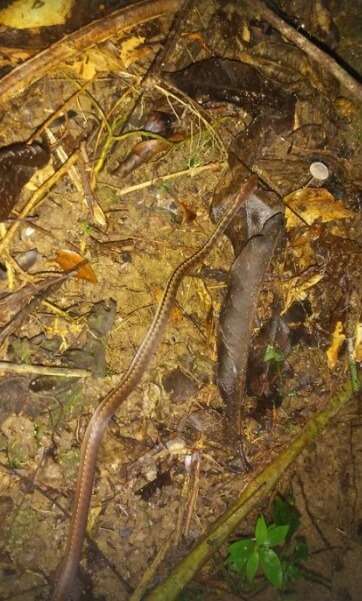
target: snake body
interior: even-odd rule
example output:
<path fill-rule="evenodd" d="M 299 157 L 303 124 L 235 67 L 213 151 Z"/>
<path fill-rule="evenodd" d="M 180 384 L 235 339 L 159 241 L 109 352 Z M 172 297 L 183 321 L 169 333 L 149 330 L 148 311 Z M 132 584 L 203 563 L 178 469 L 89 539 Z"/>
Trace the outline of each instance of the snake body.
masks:
<path fill-rule="evenodd" d="M 241 205 L 255 189 L 257 184 L 257 176 L 252 176 L 242 186 L 231 205 L 219 222 L 213 233 L 201 248 L 177 267 L 169 278 L 162 297 L 150 327 L 121 381 L 118 387 L 109 392 L 96 409 L 88 425 L 81 449 L 80 463 L 70 526 L 63 563 L 52 596 L 52 601 L 66 601 L 77 573 L 86 529 L 95 473 L 97 454 L 105 429 L 110 419 L 139 383 L 141 378 L 159 346 L 165 328 L 180 284 L 184 276 L 196 265 L 202 261 L 237 213 Z"/>

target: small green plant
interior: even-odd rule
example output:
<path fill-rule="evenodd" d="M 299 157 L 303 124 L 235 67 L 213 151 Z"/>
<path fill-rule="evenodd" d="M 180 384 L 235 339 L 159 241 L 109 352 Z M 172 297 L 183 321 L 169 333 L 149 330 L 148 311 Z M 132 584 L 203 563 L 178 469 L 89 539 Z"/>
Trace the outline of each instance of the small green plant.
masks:
<path fill-rule="evenodd" d="M 300 524 L 299 514 L 295 507 L 280 497 L 277 497 L 273 504 L 273 522 L 269 526 L 262 515 L 258 517 L 253 537 L 241 539 L 230 544 L 228 557 L 226 561 L 227 568 L 241 577 L 242 582 L 252 585 L 255 583 L 258 572 L 262 573 L 271 584 L 277 589 L 285 590 L 289 584 L 301 576 L 300 563 L 308 558 L 308 548 L 303 538 L 293 537 Z"/>
<path fill-rule="evenodd" d="M 271 362 L 280 363 L 284 362 L 285 358 L 283 353 L 277 348 L 271 345 L 268 345 L 265 351 L 264 358 L 264 362 Z"/>
<path fill-rule="evenodd" d="M 86 221 L 81 221 L 80 224 L 80 228 L 83 235 L 90 235 L 93 233 L 94 229 L 91 223 L 90 223 Z"/>

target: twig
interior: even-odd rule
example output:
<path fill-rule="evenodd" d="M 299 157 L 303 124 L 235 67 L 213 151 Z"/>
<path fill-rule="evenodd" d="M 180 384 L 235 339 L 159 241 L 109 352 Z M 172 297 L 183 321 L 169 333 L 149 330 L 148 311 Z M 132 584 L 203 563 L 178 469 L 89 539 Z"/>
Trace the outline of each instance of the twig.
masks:
<path fill-rule="evenodd" d="M 23 91 L 29 86 L 42 77 L 52 68 L 59 63 L 64 63 L 78 53 L 105 41 L 111 37 L 119 37 L 122 32 L 136 26 L 159 17 L 167 13 L 176 11 L 181 5 L 181 0 L 145 0 L 121 9 L 78 30 L 64 37 L 46 49 L 15 68 L 7 75 L 2 78 L 0 84 L 0 102 L 4 103 Z"/>
<path fill-rule="evenodd" d="M 192 516 L 194 511 L 199 490 L 200 470 L 200 463 L 201 465 L 200 457 L 200 453 L 192 454 L 192 463 L 193 461 L 192 470 L 192 485 L 185 522 L 184 534 L 186 538 L 188 537 Z"/>
<path fill-rule="evenodd" d="M 166 87 L 164 87 L 163 81 L 155 77 L 150 77 L 150 83 L 154 89 L 165 95 L 167 99 L 171 98 L 182 106 L 188 110 L 202 122 L 206 129 L 217 142 L 220 150 L 224 158 L 228 157 L 228 152 L 223 141 L 217 132 L 209 122 L 207 116 L 204 115 L 199 105 L 184 93 L 169 82 L 168 81 Z"/>
<path fill-rule="evenodd" d="M 298 47 L 312 59 L 318 62 L 321 66 L 329 71 L 350 93 L 357 100 L 361 103 L 362 97 L 362 85 L 351 75 L 336 62 L 336 60 L 310 41 L 270 9 L 260 0 L 246 0 L 246 2 L 253 11 L 256 11 L 286 38 Z"/>
<path fill-rule="evenodd" d="M 89 370 L 77 368 L 71 368 L 56 366 L 47 366 L 31 364 L 20 364 L 4 361 L 0 361 L 0 370 L 10 371 L 14 373 L 23 374 L 34 374 L 47 375 L 59 377 L 82 378 L 91 376 L 92 374 Z"/>
<path fill-rule="evenodd" d="M 106 218 L 91 184 L 91 169 L 87 152 L 85 140 L 80 143 L 80 153 L 79 170 L 81 177 L 85 201 L 92 218 L 99 226 L 106 227 L 107 223 Z"/>
<path fill-rule="evenodd" d="M 129 601 L 141 601 L 141 600 L 149 585 L 152 581 L 160 565 L 164 560 L 173 542 L 174 538 L 174 531 L 169 536 L 166 541 L 161 547 L 158 552 L 151 564 L 146 570 L 143 575 L 137 587 L 129 599 Z"/>
<path fill-rule="evenodd" d="M 326 409 L 318 413 L 307 422 L 300 435 L 277 457 L 259 474 L 249 482 L 237 500 L 231 507 L 214 525 L 209 532 L 193 550 L 174 568 L 166 580 L 157 587 L 146 597 L 146 601 L 174 601 L 182 590 L 206 561 L 211 557 L 213 553 L 221 547 L 230 536 L 241 521 L 274 487 L 286 470 L 295 460 L 311 441 L 318 437 L 322 431 L 339 411 L 353 397 L 353 388 L 349 379 L 340 390 L 330 401 Z"/>
<path fill-rule="evenodd" d="M 193 177 L 205 171 L 216 171 L 225 168 L 228 164 L 225 162 L 213 162 L 198 167 L 194 167 L 164 175 L 165 176 L 158 176 L 144 182 L 121 189 L 117 186 L 104 181 L 98 183 L 116 190 L 119 196 L 124 196 L 132 192 L 142 189 L 144 189 L 162 182 L 187 175 Z"/>

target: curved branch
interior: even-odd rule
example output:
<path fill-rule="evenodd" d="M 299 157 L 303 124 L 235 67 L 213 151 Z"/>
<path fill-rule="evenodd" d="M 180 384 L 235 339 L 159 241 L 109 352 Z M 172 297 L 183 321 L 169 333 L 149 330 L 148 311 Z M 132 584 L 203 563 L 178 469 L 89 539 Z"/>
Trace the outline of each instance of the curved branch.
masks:
<path fill-rule="evenodd" d="M 0 80 L 0 102 L 4 103 L 23 91 L 30 85 L 45 75 L 49 70 L 59 63 L 68 60 L 77 53 L 97 44 L 101 43 L 111 37 L 119 37 L 122 32 L 135 26 L 159 17 L 169 12 L 176 11 L 182 4 L 182 0 L 144 0 L 121 9 L 103 18 L 99 19 L 76 31 L 64 37 L 14 69 Z"/>

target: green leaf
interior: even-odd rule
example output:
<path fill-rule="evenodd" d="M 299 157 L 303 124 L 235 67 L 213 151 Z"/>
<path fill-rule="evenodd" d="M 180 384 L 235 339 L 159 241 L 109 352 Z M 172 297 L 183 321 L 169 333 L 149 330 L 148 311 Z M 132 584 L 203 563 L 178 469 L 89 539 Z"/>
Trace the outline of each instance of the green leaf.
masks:
<path fill-rule="evenodd" d="M 241 572 L 253 551 L 255 547 L 255 542 L 251 539 L 244 539 L 235 542 L 229 545 L 229 556 L 226 562 L 236 571 Z"/>
<path fill-rule="evenodd" d="M 259 551 L 261 564 L 265 575 L 267 578 L 275 588 L 281 588 L 283 583 L 283 571 L 281 563 L 279 558 L 277 554 L 271 549 L 267 547 L 261 547 Z"/>
<path fill-rule="evenodd" d="M 309 556 L 309 551 L 308 546 L 304 538 L 305 537 L 298 537 L 296 541 L 295 540 L 295 544 L 292 556 L 293 561 L 297 563 L 307 560 Z"/>
<path fill-rule="evenodd" d="M 256 541 L 258 545 L 263 545 L 267 543 L 268 537 L 268 529 L 264 518 L 261 514 L 258 519 L 256 525 L 255 531 L 255 535 Z"/>
<path fill-rule="evenodd" d="M 290 539 L 294 533 L 298 528 L 300 524 L 300 518 L 298 510 L 292 504 L 288 502 L 280 496 L 274 498 L 272 511 L 273 515 L 273 521 L 278 525 L 289 525 L 289 529 L 287 538 Z"/>
<path fill-rule="evenodd" d="M 284 361 L 285 358 L 283 353 L 279 350 L 271 345 L 268 345 L 265 352 L 264 357 L 264 362 L 270 362 L 272 361 L 280 363 Z"/>
<path fill-rule="evenodd" d="M 300 578 L 301 577 L 301 573 L 299 568 L 293 563 L 289 564 L 287 564 L 284 569 L 284 581 L 287 582 L 292 582 Z"/>
<path fill-rule="evenodd" d="M 254 580 L 259 564 L 259 551 L 257 547 L 255 547 L 253 551 L 249 557 L 246 566 L 246 575 L 248 582 L 252 583 Z"/>
<path fill-rule="evenodd" d="M 273 524 L 268 527 L 268 545 L 272 547 L 275 546 L 280 545 L 285 543 L 286 538 L 289 529 L 289 525 L 283 525 L 277 526 Z"/>

